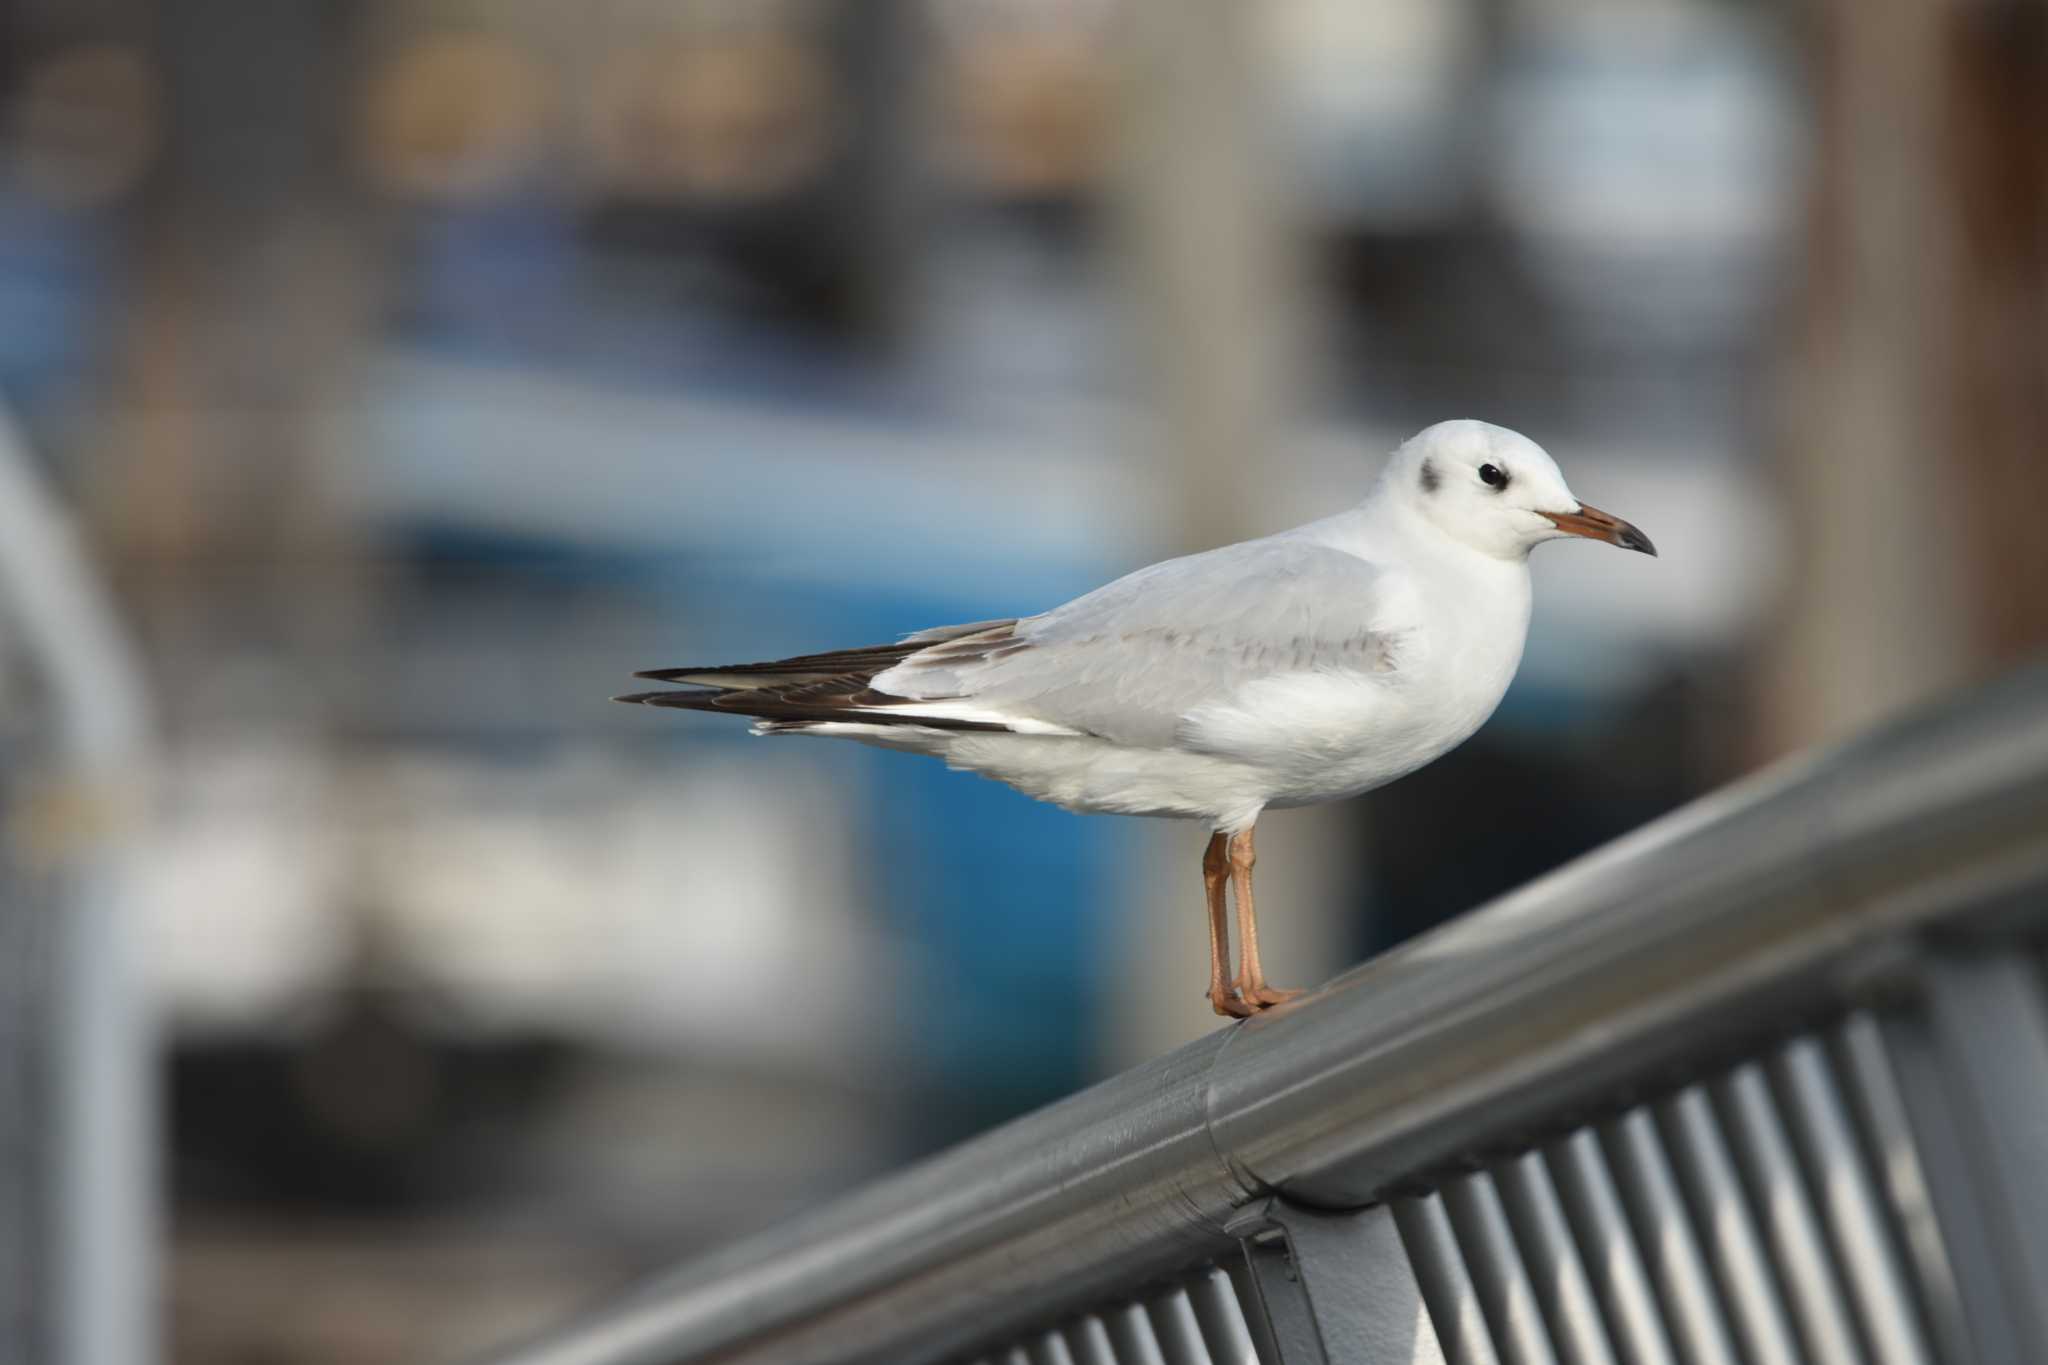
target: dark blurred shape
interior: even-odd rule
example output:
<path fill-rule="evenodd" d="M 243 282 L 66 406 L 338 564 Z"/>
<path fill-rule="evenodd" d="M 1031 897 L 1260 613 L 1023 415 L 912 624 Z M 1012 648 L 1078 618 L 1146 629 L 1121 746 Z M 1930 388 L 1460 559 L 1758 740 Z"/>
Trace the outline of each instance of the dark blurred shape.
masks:
<path fill-rule="evenodd" d="M 1679 806 L 1694 793 L 1698 738 L 1720 724 L 1736 731 L 1741 717 L 1725 715 L 1726 702 L 1701 680 L 1672 674 L 1615 707 L 1569 718 L 1542 744 L 1487 731 L 1401 782 L 1366 795 L 1357 802 L 1360 836 L 1369 849 L 1370 912 L 1359 920 L 1358 957 L 1381 951 L 1501 895 Z"/>
<path fill-rule="evenodd" d="M 28 191 L 54 205 L 72 209 L 100 204 L 136 187 L 158 146 L 162 118 L 157 76 L 141 49 L 109 42 L 54 51 L 33 62 L 24 75 L 8 119 L 15 169 Z"/>
<path fill-rule="evenodd" d="M 427 1002 L 386 990 L 366 989 L 327 1002 L 328 1014 L 308 1029 L 278 1038 L 251 1038 L 183 1050 L 174 1056 L 170 1080 L 172 1143 L 188 1157 L 173 1172 L 180 1207 L 220 1210 L 348 1210 L 353 1217 L 406 1215 L 517 1200 L 521 1147 L 505 1135 L 535 1121 L 558 1096 L 573 1049 L 559 1039 L 502 1037 L 466 1042 L 422 1017 Z"/>
<path fill-rule="evenodd" d="M 1938 160 L 1953 185 L 1957 237 L 1949 281 L 1955 311 L 1954 346 L 1945 347 L 1953 433 L 1945 448 L 1963 462 L 1974 524 L 1966 534 L 1976 606 L 1974 627 L 1983 655 L 1993 663 L 2013 663 L 2030 656 L 2048 639 L 2048 595 L 2034 586 L 2048 581 L 2048 537 L 2041 534 L 2036 510 L 2013 491 L 2038 482 L 2048 442 L 2048 243 L 2048 7 L 2022 0 L 2002 0 L 1956 10 L 1947 49 L 1952 63 L 1942 116 L 1944 144 Z"/>

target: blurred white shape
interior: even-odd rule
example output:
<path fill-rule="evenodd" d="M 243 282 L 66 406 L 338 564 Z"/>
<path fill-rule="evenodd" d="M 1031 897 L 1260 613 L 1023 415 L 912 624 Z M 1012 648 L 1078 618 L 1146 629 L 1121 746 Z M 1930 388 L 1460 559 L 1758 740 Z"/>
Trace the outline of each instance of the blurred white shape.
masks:
<path fill-rule="evenodd" d="M 180 1028 L 201 1030 L 257 1024 L 274 1019 L 334 980 L 344 966 L 351 942 L 337 906 L 344 888 L 345 841 L 335 838 L 339 813 L 330 800 L 331 783 L 316 751 L 300 744 L 251 742 L 185 748 L 163 766 L 158 815 L 139 854 L 147 908 L 147 956 L 157 994 Z"/>
<path fill-rule="evenodd" d="M 1696 0 L 1659 0 L 1638 5 L 1529 5 L 1519 10 L 1488 138 L 1490 183 L 1502 216 L 1521 238 L 1535 274 L 1589 325 L 1723 332 L 1749 321 L 1763 304 L 1796 210 L 1794 194 L 1804 163 L 1804 132 L 1781 61 L 1752 23 Z"/>
<path fill-rule="evenodd" d="M 693 1051 L 804 1062 L 845 1060 L 883 1042 L 867 1017 L 877 972 L 890 968 L 867 921 L 844 812 L 833 783 L 799 753 L 749 752 L 746 766 L 699 751 L 658 767 L 591 756 L 517 764 L 465 756 L 412 756 L 338 771 L 311 747 L 231 743 L 190 752 L 170 770 L 162 819 L 146 852 L 152 962 L 161 994 L 185 1029 L 274 1027 L 307 1017 L 358 965 L 425 990 L 454 1010 L 444 1021 L 482 1029 L 537 1028 L 635 1050 L 689 1045 Z"/>
<path fill-rule="evenodd" d="M 1280 0 L 1263 8 L 1275 77 L 1273 95 L 1289 152 L 1297 164 L 1301 191 L 1321 219 L 1385 229 L 1431 223 L 1456 211 L 1468 187 L 1467 121 L 1479 32 L 1476 6 L 1463 0 Z"/>
<path fill-rule="evenodd" d="M 482 1019 L 557 1026 L 572 1034 L 634 1047 L 689 1046 L 728 1054 L 843 1059 L 870 1030 L 847 1027 L 863 1017 L 880 956 L 866 927 L 843 803 L 812 760 L 751 750 L 746 765 L 699 751 L 657 768 L 588 759 L 507 773 L 487 764 L 409 759 L 393 778 L 393 819 L 379 837 L 380 892 L 406 961 Z"/>
<path fill-rule="evenodd" d="M 1573 544 L 1544 547 L 1531 557 L 1539 588 L 1522 673 L 1531 682 L 1592 692 L 1619 691 L 1639 681 L 1643 669 L 1672 658 L 1734 648 L 1762 623 L 1785 572 L 1789 527 L 1771 486 L 1728 453 L 1655 444 L 1629 449 L 1602 447 L 1565 449 L 1559 457 L 1576 494 L 1641 526 L 1658 546 L 1659 557 L 1641 573 L 1617 574 L 1611 564 Z"/>

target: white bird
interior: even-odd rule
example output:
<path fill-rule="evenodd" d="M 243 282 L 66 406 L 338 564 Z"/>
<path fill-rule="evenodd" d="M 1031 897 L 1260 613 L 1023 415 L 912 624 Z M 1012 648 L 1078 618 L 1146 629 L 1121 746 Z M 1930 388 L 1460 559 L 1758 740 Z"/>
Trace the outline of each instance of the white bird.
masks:
<path fill-rule="evenodd" d="M 755 717 L 755 733 L 825 735 L 932 755 L 1071 810 L 1200 819 L 1212 830 L 1202 864 L 1210 927 L 1210 1003 L 1219 1014 L 1244 1017 L 1301 993 L 1268 986 L 1259 958 L 1252 886 L 1255 824 L 1263 811 L 1359 795 L 1424 766 L 1468 738 L 1496 709 L 1522 656 L 1532 600 L 1528 553 L 1542 541 L 1575 535 L 1654 555 L 1652 543 L 1632 525 L 1577 500 L 1550 456 L 1521 434 L 1477 420 L 1452 420 L 1429 427 L 1398 448 L 1361 504 L 1293 530 L 1149 566 L 1040 615 L 927 629 L 893 644 L 739 665 L 661 669 L 636 675 L 689 688 L 624 696 L 618 700 Z M 1236 900 L 1240 969 L 1230 977 L 1225 882 Z"/>

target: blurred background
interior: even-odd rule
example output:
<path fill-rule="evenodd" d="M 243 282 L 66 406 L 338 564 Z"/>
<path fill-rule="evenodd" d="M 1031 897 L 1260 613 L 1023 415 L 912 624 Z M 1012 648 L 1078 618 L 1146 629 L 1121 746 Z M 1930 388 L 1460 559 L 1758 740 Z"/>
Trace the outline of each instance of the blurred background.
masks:
<path fill-rule="evenodd" d="M 281 1365 L 453 1359 L 539 1327 L 633 1279 L 1209 1030 L 1196 827 L 1071 816 L 924 760 L 825 743 L 752 743 L 740 725 L 609 704 L 634 669 L 868 644 L 932 624 L 1029 613 L 1161 556 L 1279 529 L 1355 502 L 1387 450 L 1431 420 L 1475 415 L 1523 430 L 1556 454 L 1578 491 L 1655 536 L 1656 562 L 1572 544 L 1543 552 L 1529 657 L 1496 720 L 1452 757 L 1378 794 L 1262 823 L 1261 899 L 1274 978 L 1308 985 L 1781 754 L 1995 672 L 2048 642 L 2048 4 L 1819 0 L 405 0 L 4 0 L 0 42 L 0 1360 Z"/>

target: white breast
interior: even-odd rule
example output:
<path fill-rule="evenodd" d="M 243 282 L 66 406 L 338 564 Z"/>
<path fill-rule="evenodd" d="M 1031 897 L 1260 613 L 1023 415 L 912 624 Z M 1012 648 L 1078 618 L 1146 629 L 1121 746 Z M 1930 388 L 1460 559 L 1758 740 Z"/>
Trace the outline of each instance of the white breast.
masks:
<path fill-rule="evenodd" d="M 1530 602 L 1529 577 L 1524 564 L 1489 560 L 1454 564 L 1413 577 L 1388 594 L 1385 627 L 1399 641 L 1393 670 L 1382 674 L 1290 673 L 1255 681 L 1228 700 L 1189 714 L 1180 737 L 1192 748 L 1256 768 L 1269 783 L 1265 804 L 1288 807 L 1355 795 L 1412 772 L 1464 741 L 1494 712 L 1518 666 L 1525 642 Z"/>

